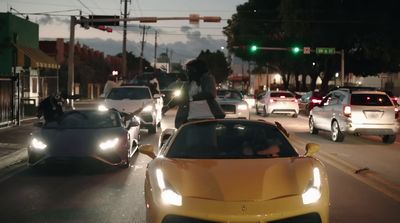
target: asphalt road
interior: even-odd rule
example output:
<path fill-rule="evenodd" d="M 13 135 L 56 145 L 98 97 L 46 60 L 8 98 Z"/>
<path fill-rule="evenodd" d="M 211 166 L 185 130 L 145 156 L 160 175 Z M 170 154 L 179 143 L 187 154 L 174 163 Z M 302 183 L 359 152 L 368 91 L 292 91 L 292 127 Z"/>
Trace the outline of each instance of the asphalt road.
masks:
<path fill-rule="evenodd" d="M 146 165 L 151 159 L 141 154 L 137 154 L 129 169 L 97 168 L 83 166 L 67 168 L 57 168 L 38 171 L 30 169 L 23 165 L 17 166 L 8 174 L 0 177 L 0 222 L 145 222 L 143 191 L 144 176 Z M 389 163 L 399 159 L 399 144 L 385 145 L 374 139 L 351 136 L 346 138 L 344 143 L 336 144 L 329 141 L 327 135 L 317 136 L 311 136 L 307 133 L 307 119 L 301 118 L 269 117 L 266 121 L 280 121 L 291 133 L 290 138 L 296 138 L 296 146 L 303 147 L 305 143 L 310 141 L 320 143 L 322 148 L 320 157 L 327 167 L 329 177 L 331 194 L 331 222 L 354 222 L 373 223 L 377 222 L 394 223 L 400 222 L 400 202 L 394 198 L 386 191 L 382 191 L 369 181 L 364 179 L 351 172 L 349 167 L 336 161 L 341 160 L 353 167 L 362 166 L 367 166 L 374 175 L 390 180 L 386 183 L 398 182 L 400 168 L 398 163 Z M 157 144 L 158 134 L 150 136 L 143 130 L 141 144 L 150 143 Z M 174 115 L 173 111 L 169 111 L 163 121 L 162 128 L 172 127 Z M 255 120 L 263 117 L 252 115 Z M 337 159 L 327 159 L 332 156 Z M 378 153 L 379 157 L 375 157 Z"/>

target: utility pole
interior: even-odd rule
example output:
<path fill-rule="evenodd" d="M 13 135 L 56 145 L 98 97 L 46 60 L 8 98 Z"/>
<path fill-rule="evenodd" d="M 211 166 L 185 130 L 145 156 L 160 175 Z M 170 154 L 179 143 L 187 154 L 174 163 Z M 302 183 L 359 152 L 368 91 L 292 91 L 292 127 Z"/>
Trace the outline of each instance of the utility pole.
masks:
<path fill-rule="evenodd" d="M 156 70 L 157 56 L 157 46 L 158 48 L 157 41 L 157 36 L 158 34 L 156 30 L 155 32 L 155 42 L 154 47 L 155 45 L 154 52 L 154 73 Z"/>
<path fill-rule="evenodd" d="M 345 66 L 344 51 L 342 48 L 341 53 L 341 83 L 343 87 L 345 83 L 344 82 L 345 70 Z M 336 78 L 335 81 L 336 83 Z"/>
<path fill-rule="evenodd" d="M 74 44 L 75 32 L 76 18 L 75 16 L 71 16 L 70 27 L 70 36 L 69 45 L 68 64 L 68 94 L 73 95 L 74 95 Z M 70 109 L 73 109 L 73 100 L 68 100 L 70 101 L 69 106 Z"/>
<path fill-rule="evenodd" d="M 143 55 L 145 40 L 145 36 L 147 27 L 145 26 L 141 27 L 143 28 L 142 33 L 141 49 L 139 64 L 139 74 L 143 74 Z"/>
<path fill-rule="evenodd" d="M 131 77 L 127 77 L 127 61 L 126 50 L 127 32 L 127 22 L 125 19 L 123 22 L 123 38 L 122 55 L 122 76 L 124 79 L 128 79 Z M 124 2 L 124 13 L 123 18 L 126 19 L 128 14 L 127 11 L 127 6 L 128 0 L 123 0 Z"/>

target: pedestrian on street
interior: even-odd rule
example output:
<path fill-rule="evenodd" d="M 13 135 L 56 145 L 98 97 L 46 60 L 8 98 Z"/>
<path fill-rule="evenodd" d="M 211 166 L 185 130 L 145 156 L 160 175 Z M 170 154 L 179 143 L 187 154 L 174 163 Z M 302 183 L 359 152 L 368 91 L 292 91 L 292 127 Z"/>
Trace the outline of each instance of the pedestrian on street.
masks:
<path fill-rule="evenodd" d="M 151 74 L 149 81 L 149 87 L 151 91 L 152 95 L 159 94 L 160 94 L 159 82 L 155 75 L 153 74 Z"/>
<path fill-rule="evenodd" d="M 64 113 L 63 110 L 63 104 L 65 101 L 66 97 L 64 94 L 60 93 L 55 93 L 57 94 L 52 94 L 40 102 L 38 108 L 37 117 L 40 119 L 43 115 L 46 124 L 47 123 L 55 121 L 58 121 Z"/>
<path fill-rule="evenodd" d="M 187 63 L 186 67 L 188 75 L 189 82 L 183 86 L 182 93 L 182 99 L 180 102 L 175 120 L 175 127 L 178 128 L 183 124 L 189 121 L 192 121 L 206 119 L 221 119 L 225 117 L 225 113 L 215 99 L 216 97 L 216 84 L 214 76 L 210 74 L 204 61 L 196 59 Z"/>

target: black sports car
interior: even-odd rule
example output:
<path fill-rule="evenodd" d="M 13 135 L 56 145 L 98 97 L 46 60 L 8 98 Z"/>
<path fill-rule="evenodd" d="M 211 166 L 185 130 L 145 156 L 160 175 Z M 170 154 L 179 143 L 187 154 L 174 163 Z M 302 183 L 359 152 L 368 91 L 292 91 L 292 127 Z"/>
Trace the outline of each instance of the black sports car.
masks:
<path fill-rule="evenodd" d="M 46 124 L 36 132 L 32 134 L 31 142 L 28 149 L 28 165 L 33 166 L 40 164 L 66 162 L 79 160 L 96 160 L 109 165 L 116 166 L 129 167 L 129 163 L 138 147 L 139 133 L 139 122 L 135 117 L 131 118 L 125 122 L 118 111 L 114 110 L 73 110 L 65 113 L 58 121 L 50 122 Z"/>

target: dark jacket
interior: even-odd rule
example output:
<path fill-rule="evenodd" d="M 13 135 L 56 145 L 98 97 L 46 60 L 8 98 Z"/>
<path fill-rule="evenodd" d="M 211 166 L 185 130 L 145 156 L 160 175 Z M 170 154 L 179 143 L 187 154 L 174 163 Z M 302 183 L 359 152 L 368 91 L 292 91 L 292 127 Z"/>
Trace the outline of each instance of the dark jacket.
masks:
<path fill-rule="evenodd" d="M 210 74 L 206 73 L 202 75 L 200 80 L 200 84 L 202 91 L 198 94 L 193 96 L 193 101 L 203 100 L 207 100 L 210 110 L 216 119 L 221 119 L 225 117 L 225 113 L 215 99 L 217 94 L 216 87 L 216 83 L 214 77 Z M 186 83 L 183 87 L 183 91 L 181 103 L 178 107 L 177 114 L 175 120 L 175 127 L 178 128 L 183 124 L 187 122 L 190 107 L 189 106 L 189 95 L 188 95 L 190 83 Z"/>
<path fill-rule="evenodd" d="M 62 107 L 54 97 L 50 96 L 49 96 L 39 103 L 38 109 L 38 113 L 37 115 L 39 119 L 43 114 L 46 123 L 54 121 L 56 121 L 63 115 L 63 111 Z"/>

